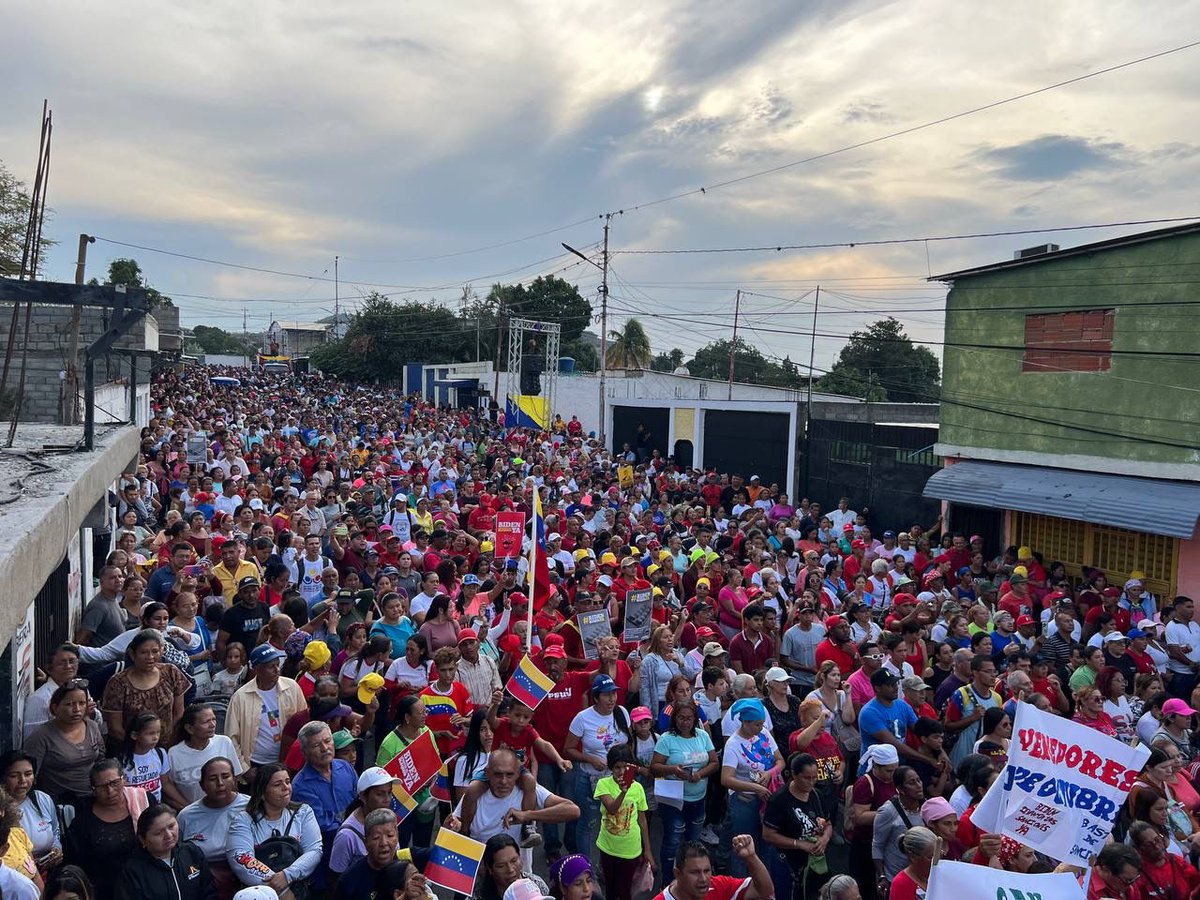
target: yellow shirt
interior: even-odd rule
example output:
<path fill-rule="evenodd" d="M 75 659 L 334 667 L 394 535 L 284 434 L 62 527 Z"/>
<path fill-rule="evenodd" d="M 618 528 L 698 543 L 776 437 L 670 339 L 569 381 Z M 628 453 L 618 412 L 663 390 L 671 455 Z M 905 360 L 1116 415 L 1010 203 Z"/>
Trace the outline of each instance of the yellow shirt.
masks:
<path fill-rule="evenodd" d="M 240 561 L 234 572 L 230 572 L 223 563 L 219 563 L 212 568 L 211 572 L 221 585 L 226 604 L 231 604 L 237 592 L 237 586 L 241 579 L 248 576 L 259 577 L 259 570 L 254 564 L 246 561 Z"/>
<path fill-rule="evenodd" d="M 7 850 L 0 861 L 6 866 L 24 875 L 32 880 L 37 874 L 37 869 L 32 853 L 33 846 L 32 842 L 23 828 L 15 827 L 11 830 Z"/>

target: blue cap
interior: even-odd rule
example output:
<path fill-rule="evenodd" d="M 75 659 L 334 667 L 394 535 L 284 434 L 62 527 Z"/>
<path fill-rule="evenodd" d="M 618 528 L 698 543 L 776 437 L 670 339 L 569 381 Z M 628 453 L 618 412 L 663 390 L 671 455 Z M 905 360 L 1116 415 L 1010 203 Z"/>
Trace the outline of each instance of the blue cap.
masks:
<path fill-rule="evenodd" d="M 972 572 L 969 566 L 962 566 L 957 571 L 957 575 L 961 576 Z"/>
<path fill-rule="evenodd" d="M 515 559 L 507 559 L 505 563 L 505 570 L 517 570 L 519 567 L 518 561 Z"/>
<path fill-rule="evenodd" d="M 884 531 L 882 535 L 883 538 L 895 538 L 896 536 L 895 531 Z"/>
<path fill-rule="evenodd" d="M 474 574 L 468 574 L 463 577 L 462 584 L 465 586 L 470 585 L 479 586 L 481 583 L 480 579 Z"/>
<path fill-rule="evenodd" d="M 251 651 L 249 659 L 250 665 L 254 667 L 270 663 L 270 662 L 286 658 L 286 653 L 270 644 L 263 644 L 256 647 Z"/>
<path fill-rule="evenodd" d="M 614 680 L 608 675 L 601 674 L 596 676 L 593 680 L 591 689 L 593 694 L 600 694 L 618 691 L 618 687 Z"/>
<path fill-rule="evenodd" d="M 1146 637 L 1146 633 L 1138 628 L 1133 628 L 1128 631 L 1127 636 L 1130 640 L 1138 638 Z"/>
<path fill-rule="evenodd" d="M 761 700 L 754 698 L 744 698 L 736 701 L 732 706 L 730 712 L 732 718 L 742 721 L 765 721 L 766 715 L 765 707 Z"/>

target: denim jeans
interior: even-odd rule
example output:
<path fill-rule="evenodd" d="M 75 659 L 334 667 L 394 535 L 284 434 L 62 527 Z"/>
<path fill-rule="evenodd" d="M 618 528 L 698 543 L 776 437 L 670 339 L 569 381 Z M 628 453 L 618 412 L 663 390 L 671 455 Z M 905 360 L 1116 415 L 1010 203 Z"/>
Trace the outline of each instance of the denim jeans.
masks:
<path fill-rule="evenodd" d="M 548 762 L 539 762 L 537 780 L 539 785 L 556 795 L 570 799 L 573 792 L 573 775 L 565 775 L 555 764 Z M 552 853 L 561 849 L 564 844 L 573 852 L 576 845 L 575 836 L 576 822 L 569 822 L 562 825 L 548 823 L 541 825 L 543 831 L 546 853 Z M 560 837 L 560 826 L 564 832 Z"/>
<path fill-rule="evenodd" d="M 705 818 L 706 798 L 701 798 L 691 801 L 685 801 L 682 810 L 660 800 L 657 811 L 662 823 L 663 835 L 660 850 L 660 866 L 666 884 L 672 876 L 676 853 L 683 840 L 698 840 Z"/>
<path fill-rule="evenodd" d="M 731 843 L 733 837 L 744 834 L 752 836 L 759 857 L 763 858 L 762 824 L 761 801 L 756 797 L 752 799 L 744 799 L 739 793 L 729 795 L 727 819 L 729 830 L 726 836 Z M 730 852 L 729 874 L 735 877 L 744 878 L 749 874 L 744 861 L 737 854 Z"/>
<path fill-rule="evenodd" d="M 580 809 L 580 815 L 575 824 L 574 847 L 570 845 L 571 834 L 567 835 L 567 850 L 572 853 L 583 853 L 591 857 L 596 839 L 596 827 L 599 821 L 599 802 L 594 798 L 595 786 L 602 776 L 584 772 L 581 767 L 575 767 L 571 773 L 574 780 L 573 799 Z"/>

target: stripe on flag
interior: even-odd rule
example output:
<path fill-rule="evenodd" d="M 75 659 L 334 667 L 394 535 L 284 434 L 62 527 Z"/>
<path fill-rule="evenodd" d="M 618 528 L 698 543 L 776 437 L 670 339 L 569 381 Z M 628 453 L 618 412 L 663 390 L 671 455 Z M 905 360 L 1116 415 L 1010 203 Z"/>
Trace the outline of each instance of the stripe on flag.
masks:
<path fill-rule="evenodd" d="M 525 655 L 514 671 L 506 687 L 509 693 L 517 700 L 531 709 L 536 709 L 540 703 L 554 688 L 554 681 L 534 664 L 529 655 Z"/>
<path fill-rule="evenodd" d="M 484 844 L 443 827 L 438 830 L 429 859 L 424 868 L 424 874 L 428 880 L 449 890 L 469 896 L 473 893 L 474 885 L 484 850 Z"/>

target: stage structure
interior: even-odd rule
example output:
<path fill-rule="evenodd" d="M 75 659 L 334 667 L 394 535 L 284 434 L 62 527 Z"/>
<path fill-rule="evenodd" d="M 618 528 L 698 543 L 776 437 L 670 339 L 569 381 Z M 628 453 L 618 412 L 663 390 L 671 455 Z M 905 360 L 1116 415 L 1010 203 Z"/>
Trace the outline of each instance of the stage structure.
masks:
<path fill-rule="evenodd" d="M 559 324 L 512 317 L 509 321 L 509 335 L 505 387 L 506 405 L 506 423 L 548 429 L 555 413 L 555 395 L 559 374 L 561 329 Z"/>

